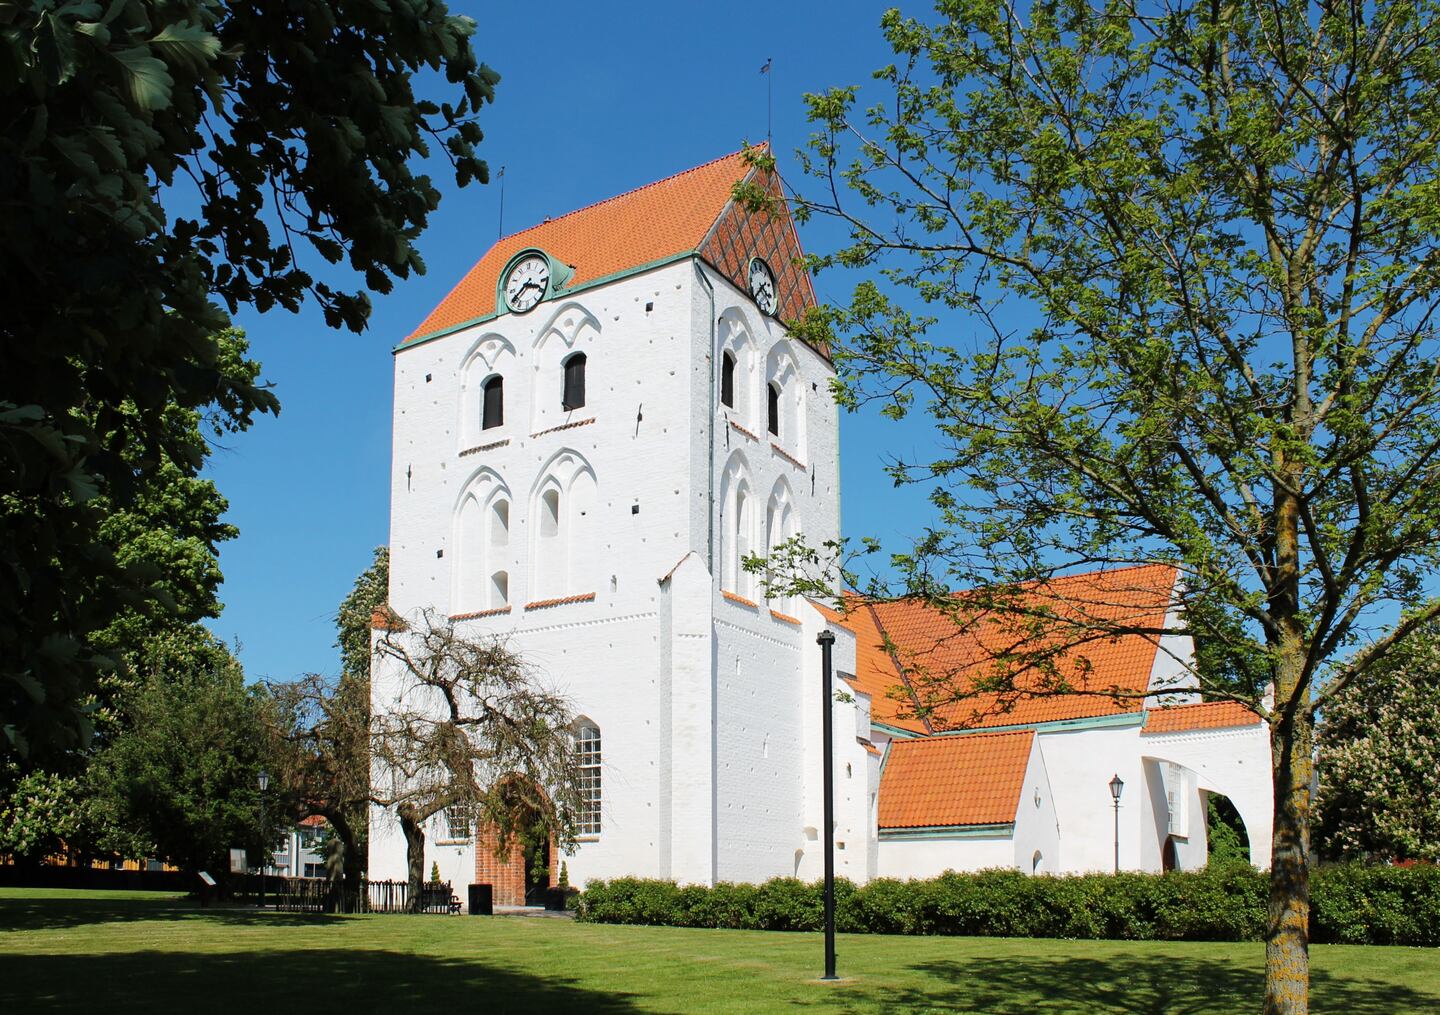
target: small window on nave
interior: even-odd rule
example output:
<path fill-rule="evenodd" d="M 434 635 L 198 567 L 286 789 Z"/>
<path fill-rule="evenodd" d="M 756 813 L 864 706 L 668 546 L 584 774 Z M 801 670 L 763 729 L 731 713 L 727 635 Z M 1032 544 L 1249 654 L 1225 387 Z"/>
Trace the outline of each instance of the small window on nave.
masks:
<path fill-rule="evenodd" d="M 772 382 L 767 385 L 767 429 L 770 434 L 779 437 L 780 433 L 780 387 L 778 383 Z"/>
<path fill-rule="evenodd" d="M 728 350 L 722 355 L 721 382 L 721 402 L 725 407 L 733 409 L 735 405 L 734 390 L 734 379 L 736 363 L 735 356 Z"/>
<path fill-rule="evenodd" d="M 582 407 L 586 404 L 586 386 L 585 375 L 587 358 L 584 353 L 576 352 L 563 362 L 563 384 L 562 407 L 566 412 Z"/>
<path fill-rule="evenodd" d="M 482 431 L 503 426 L 503 378 L 497 375 L 487 380 L 483 386 Z"/>

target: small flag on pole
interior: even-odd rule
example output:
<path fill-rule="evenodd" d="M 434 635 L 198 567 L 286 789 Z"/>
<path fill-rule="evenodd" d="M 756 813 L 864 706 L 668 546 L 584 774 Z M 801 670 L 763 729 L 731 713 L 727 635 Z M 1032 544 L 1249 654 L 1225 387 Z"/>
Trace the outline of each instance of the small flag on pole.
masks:
<path fill-rule="evenodd" d="M 760 73 L 764 74 L 769 73 L 773 62 L 773 58 L 767 58 L 766 62 L 760 69 Z"/>

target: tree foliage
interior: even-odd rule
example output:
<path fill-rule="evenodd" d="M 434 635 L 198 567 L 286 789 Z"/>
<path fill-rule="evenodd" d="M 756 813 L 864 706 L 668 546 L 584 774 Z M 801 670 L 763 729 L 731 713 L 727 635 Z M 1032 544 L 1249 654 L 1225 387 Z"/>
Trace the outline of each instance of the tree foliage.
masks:
<path fill-rule="evenodd" d="M 1327 704 L 1317 731 L 1318 798 L 1317 825 L 1322 852 L 1333 858 L 1440 861 L 1440 797 L 1435 792 L 1436 771 L 1440 771 L 1440 630 L 1432 623 L 1389 658 L 1360 677 Z"/>
<path fill-rule="evenodd" d="M 1055 620 L 1071 640 L 1178 633 L 1166 625 L 1108 622 L 1084 603 L 1034 607 L 1018 592 L 1068 566 L 1171 562 L 1182 572 L 1178 604 L 1196 647 L 1193 672 L 1209 696 L 1243 701 L 1268 717 L 1275 746 L 1275 829 L 1267 958 L 1266 1011 L 1304 1011 L 1311 739 L 1314 713 L 1440 610 L 1428 579 L 1440 561 L 1440 350 L 1434 314 L 1440 307 L 1440 102 L 1440 11 L 1432 0 L 1395 0 L 1352 6 L 1297 0 L 1263 4 L 1065 0 L 941 0 L 931 21 L 887 12 L 881 25 L 896 61 L 875 74 L 885 98 L 862 109 L 853 86 L 807 97 L 816 132 L 801 159 L 819 183 L 796 211 L 838 219 L 850 232 L 844 248 L 813 260 L 818 268 L 874 269 L 848 302 L 799 324 L 800 335 L 836 343 L 843 405 L 877 404 L 892 418 L 923 411 L 936 424 L 936 454 L 893 463 L 895 481 L 928 485 L 938 521 L 896 564 L 906 590 L 957 616 L 1008 611 L 1041 633 Z M 1020 642 L 984 692 L 1056 664 L 1053 645 Z M 982 597 L 950 598 L 953 586 L 990 587 Z"/>
<path fill-rule="evenodd" d="M 188 870 L 225 871 L 228 848 L 246 848 L 252 856 L 262 856 L 267 844 L 262 837 L 258 773 L 265 761 L 261 689 L 246 686 L 240 664 L 223 645 L 198 627 L 155 639 L 143 663 L 143 678 L 127 695 L 125 710 L 132 720 L 129 728 L 101 750 L 86 773 L 95 804 L 110 816 L 105 826 L 128 838 L 115 850 L 126 856 L 155 856 Z"/>
<path fill-rule="evenodd" d="M 226 425 L 243 429 L 257 413 L 277 411 L 274 395 L 233 366 L 220 336 L 239 306 L 296 308 L 312 298 L 330 325 L 360 331 L 369 313 L 369 294 L 424 268 L 413 244 L 440 198 L 418 163 L 434 154 L 446 160 L 460 185 L 486 177 L 475 116 L 498 80 L 472 53 L 473 20 L 451 15 L 440 0 L 252 0 L 0 0 L 0 377 L 0 504 L 8 537 L 0 554 L 0 731 L 13 752 L 36 755 L 82 745 L 91 731 L 83 702 L 111 661 L 93 639 L 123 607 L 165 601 L 141 569 L 116 559 L 97 536 L 104 510 L 123 508 L 167 459 L 184 477 L 197 474 L 203 451 L 169 426 L 171 412 L 205 408 Z M 451 101 L 433 102 L 416 95 L 416 74 L 443 75 Z M 105 597 L 76 594 L 103 585 Z"/>
<path fill-rule="evenodd" d="M 544 689 L 523 660 L 498 638 L 475 639 L 458 632 L 450 621 L 426 611 L 403 630 L 389 630 L 376 644 L 376 656 L 389 676 L 375 688 L 370 735 L 378 783 L 373 789 L 376 803 L 394 810 L 406 837 L 410 896 L 416 902 L 423 872 L 424 822 L 448 808 L 464 809 L 471 819 L 496 831 L 498 849 L 504 849 L 515 837 L 552 836 L 563 848 L 574 842 L 579 796 L 572 714 L 564 698 Z"/>

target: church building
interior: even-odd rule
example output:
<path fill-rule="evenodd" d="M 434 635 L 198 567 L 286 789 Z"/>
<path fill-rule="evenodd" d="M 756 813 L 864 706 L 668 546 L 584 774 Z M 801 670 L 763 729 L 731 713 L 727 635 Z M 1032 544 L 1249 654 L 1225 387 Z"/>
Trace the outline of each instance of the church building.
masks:
<path fill-rule="evenodd" d="M 855 881 L 1001 866 L 1037 873 L 1203 866 L 1208 795 L 1225 794 L 1243 819 L 1256 865 L 1269 864 L 1269 737 L 1258 717 L 1230 703 L 1202 703 L 1187 682 L 1188 639 L 1129 636 L 1075 650 L 1091 688 L 1126 688 L 1130 699 L 1085 693 L 1007 702 L 973 699 L 919 717 L 912 673 L 941 671 L 962 682 L 984 667 L 999 626 L 976 623 L 958 637 L 951 621 L 915 604 L 848 601 L 843 612 L 796 598 L 769 598 L 740 562 L 797 534 L 813 546 L 840 537 L 839 430 L 828 351 L 793 339 L 784 325 L 816 302 L 794 226 L 784 212 L 749 212 L 730 197 L 737 181 L 750 180 L 779 195 L 780 182 L 736 153 L 505 237 L 495 243 L 395 352 L 389 615 L 404 618 L 432 608 L 475 637 L 503 635 L 533 670 L 572 702 L 585 801 L 576 851 L 548 861 L 550 882 L 564 859 L 571 884 L 632 874 L 702 884 L 821 874 L 820 631 L 836 633 L 834 714 L 837 874 Z M 426 862 L 454 884 L 493 883 L 496 903 L 523 903 L 545 865 L 517 853 L 500 859 L 466 813 L 442 812 L 426 828 Z M 1159 621 L 1171 615 L 1175 570 L 1159 565 L 1060 578 L 1045 594 Z M 371 878 L 404 878 L 406 847 L 393 811 L 374 807 L 369 832 Z M 404 689 L 402 672 L 377 655 L 372 676 L 372 708 L 384 711 Z M 1124 786 L 1117 808 L 1109 785 L 1116 775 Z"/>

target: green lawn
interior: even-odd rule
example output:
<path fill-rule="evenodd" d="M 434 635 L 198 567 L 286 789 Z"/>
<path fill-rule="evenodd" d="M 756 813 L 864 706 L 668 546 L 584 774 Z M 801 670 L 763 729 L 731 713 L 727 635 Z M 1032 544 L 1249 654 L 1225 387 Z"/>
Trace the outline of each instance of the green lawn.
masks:
<path fill-rule="evenodd" d="M 816 983 L 822 960 L 820 935 L 577 925 L 561 920 L 427 916 L 306 917 L 232 909 L 202 909 L 172 895 L 0 889 L 0 1012 L 88 1011 L 111 1012 L 428 1012 L 816 1012 L 1207 1013 L 1257 1011 L 1264 949 L 1254 944 L 1143 943 L 841 935 L 838 946 L 841 985 Z M 1360 1015 L 1440 1011 L 1440 954 L 1431 949 L 1318 946 L 1313 951 L 1313 1011 Z"/>

